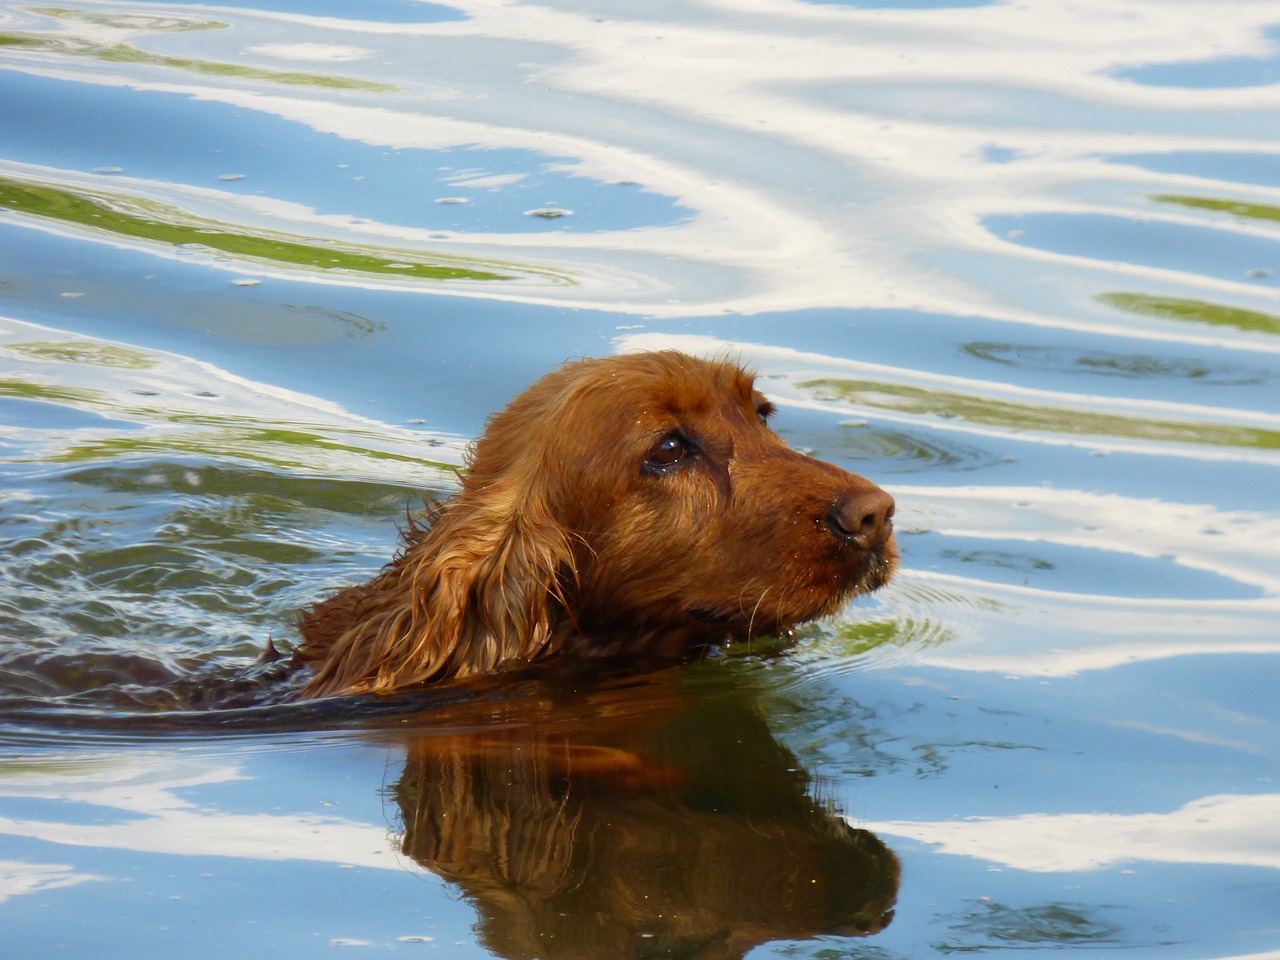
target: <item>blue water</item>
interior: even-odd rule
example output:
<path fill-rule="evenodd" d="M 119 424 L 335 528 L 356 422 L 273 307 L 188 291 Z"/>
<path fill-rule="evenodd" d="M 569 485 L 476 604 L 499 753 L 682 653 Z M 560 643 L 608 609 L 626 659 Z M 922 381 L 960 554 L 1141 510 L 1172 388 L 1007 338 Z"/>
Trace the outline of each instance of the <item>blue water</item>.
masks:
<path fill-rule="evenodd" d="M 1193 267 L 1209 277 L 1275 287 L 1280 281 L 1280 237 L 1259 236 L 1224 230 L 1211 235 L 1212 222 L 1194 225 L 1091 215 L 1070 215 L 1059 218 L 1051 213 L 1021 217 L 990 217 L 985 225 L 996 234 L 1016 233 L 1016 242 L 1077 256 L 1092 254 L 1106 259 L 1184 273 Z"/>
<path fill-rule="evenodd" d="M 202 102 L 184 94 L 150 94 L 140 110 L 136 91 L 85 84 L 79 93 L 69 96 L 65 84 L 6 71 L 0 78 L 0 98 L 14 106 L 0 117 L 0 135 L 6 143 L 6 158 L 25 163 L 61 166 L 81 172 L 164 180 L 177 168 L 189 183 L 220 188 L 234 195 L 261 196 L 307 204 L 321 214 L 336 213 L 435 230 L 495 232 L 566 229 L 609 229 L 681 219 L 674 204 L 622 184 L 614 187 L 615 194 L 627 194 L 625 204 L 601 195 L 600 184 L 555 170 L 567 158 L 539 156 L 531 151 L 492 149 L 403 150 L 374 147 L 225 104 Z M 573 215 L 552 220 L 524 215 L 526 208 L 568 208 Z M 514 182 L 472 188 L 470 184 L 497 171 Z M 405 183 L 415 184 L 412 199 L 401 191 Z M 58 116 L 56 125 L 40 122 L 48 116 Z"/>
<path fill-rule="evenodd" d="M 1280 552 L 1280 157 L 1273 2 L 1067 5 L 949 2 L 607 5 L 257 2 L 234 7 L 97 1 L 65 9 L 0 2 L 0 947 L 3 957 L 310 957 L 335 950 L 474 958 L 1043 956 L 1045 951 L 1182 960 L 1278 958 Z M 407 510 L 453 490 L 466 445 L 514 394 L 566 359 L 654 347 L 741 358 L 779 408 L 773 425 L 790 445 L 874 479 L 895 495 L 903 567 L 890 587 L 795 635 L 657 673 L 532 676 L 493 691 L 264 707 L 260 690 L 285 681 L 257 661 L 267 642 L 289 648 L 298 609 L 386 563 Z M 635 782 L 559 768 L 554 758 L 605 747 L 642 759 Z M 476 271 L 468 280 L 398 273 L 398 261 Z M 348 258 L 329 270 L 292 259 L 299 248 Z"/>
<path fill-rule="evenodd" d="M 1186 62 L 1154 62 L 1120 71 L 1115 75 L 1142 84 L 1169 87 L 1193 88 L 1258 87 L 1280 83 L 1280 54 L 1266 55 L 1220 56 Z M 1280 38 L 1280 26 L 1263 31 L 1268 44 L 1273 49 Z"/>

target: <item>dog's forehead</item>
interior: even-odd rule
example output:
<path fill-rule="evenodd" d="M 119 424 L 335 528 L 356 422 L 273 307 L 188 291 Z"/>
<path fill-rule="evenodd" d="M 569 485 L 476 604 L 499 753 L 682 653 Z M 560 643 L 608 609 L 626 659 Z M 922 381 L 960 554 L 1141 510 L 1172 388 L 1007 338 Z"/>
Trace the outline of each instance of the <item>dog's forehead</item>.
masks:
<path fill-rule="evenodd" d="M 646 412 L 654 416 L 672 418 L 683 421 L 694 419 L 715 418 L 756 406 L 760 399 L 752 376 L 733 364 L 725 362 L 698 361 L 685 369 L 668 371 L 665 376 L 653 378 L 643 399 Z"/>

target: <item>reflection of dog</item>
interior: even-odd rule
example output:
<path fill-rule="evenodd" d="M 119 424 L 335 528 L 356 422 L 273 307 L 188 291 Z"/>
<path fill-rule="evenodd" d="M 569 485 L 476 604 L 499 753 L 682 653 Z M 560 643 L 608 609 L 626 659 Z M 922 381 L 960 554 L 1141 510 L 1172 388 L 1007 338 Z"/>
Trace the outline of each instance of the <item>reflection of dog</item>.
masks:
<path fill-rule="evenodd" d="M 861 936 L 876 933 L 890 922 L 898 884 L 898 860 L 871 832 L 855 829 L 805 792 L 809 782 L 792 754 L 774 739 L 754 707 L 740 696 L 678 694 L 667 684 L 630 683 L 578 698 L 562 718 L 549 700 L 508 704 L 519 726 L 460 735 L 462 715 L 451 717 L 452 733 L 429 733 L 411 742 L 406 768 L 392 791 L 404 825 L 403 852 L 458 888 L 479 912 L 478 932 L 486 948 L 505 958 L 592 958 L 596 960 L 664 956 L 734 959 L 766 941 L 806 939 L 823 935 Z"/>
<path fill-rule="evenodd" d="M 371 582 L 339 593 L 308 611 L 299 624 L 304 640 L 296 659 L 317 670 L 305 691 L 309 696 L 368 691 L 386 693 L 428 681 L 479 674 L 557 653 L 636 658 L 678 657 L 700 646 L 779 631 L 834 611 L 850 596 L 885 584 L 895 563 L 891 497 L 863 478 L 792 451 L 765 424 L 773 408 L 738 366 L 666 352 L 574 362 L 542 379 L 491 420 L 474 448 L 460 492 L 429 512 L 425 526 L 411 526 L 400 555 Z"/>

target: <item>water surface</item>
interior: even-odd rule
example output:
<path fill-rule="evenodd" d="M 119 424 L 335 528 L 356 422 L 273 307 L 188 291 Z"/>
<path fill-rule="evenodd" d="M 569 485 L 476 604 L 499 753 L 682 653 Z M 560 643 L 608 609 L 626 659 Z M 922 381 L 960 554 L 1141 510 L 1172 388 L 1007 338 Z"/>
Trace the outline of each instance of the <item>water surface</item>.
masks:
<path fill-rule="evenodd" d="M 1085 951 L 1179 960 L 1278 957 L 1280 654 L 1280 90 L 1274 3 L 790 2 L 512 4 L 256 0 L 244 5 L 82 0 L 69 8 L 0 3 L 0 852 L 0 942 L 9 957 L 309 957 L 336 949 L 468 957 L 916 957 Z M 513 394 L 568 357 L 664 347 L 742 357 L 780 408 L 775 425 L 791 445 L 878 480 L 896 496 L 904 568 L 892 586 L 821 624 L 658 673 L 555 674 L 401 699 L 281 705 L 279 668 L 260 659 L 267 643 L 288 648 L 297 610 L 337 586 L 371 575 L 391 554 L 405 511 L 452 490 L 465 445 Z"/>

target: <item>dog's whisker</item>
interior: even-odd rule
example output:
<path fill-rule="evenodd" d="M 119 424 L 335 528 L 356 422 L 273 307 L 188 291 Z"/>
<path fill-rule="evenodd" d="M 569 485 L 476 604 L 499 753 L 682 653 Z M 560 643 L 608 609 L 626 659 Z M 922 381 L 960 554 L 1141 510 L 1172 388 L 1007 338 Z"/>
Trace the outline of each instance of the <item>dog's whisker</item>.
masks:
<path fill-rule="evenodd" d="M 746 639 L 749 651 L 751 648 L 751 644 L 754 639 L 754 622 L 759 609 L 771 587 L 766 586 L 765 590 L 758 597 L 752 609 L 748 622 L 746 634 Z"/>

